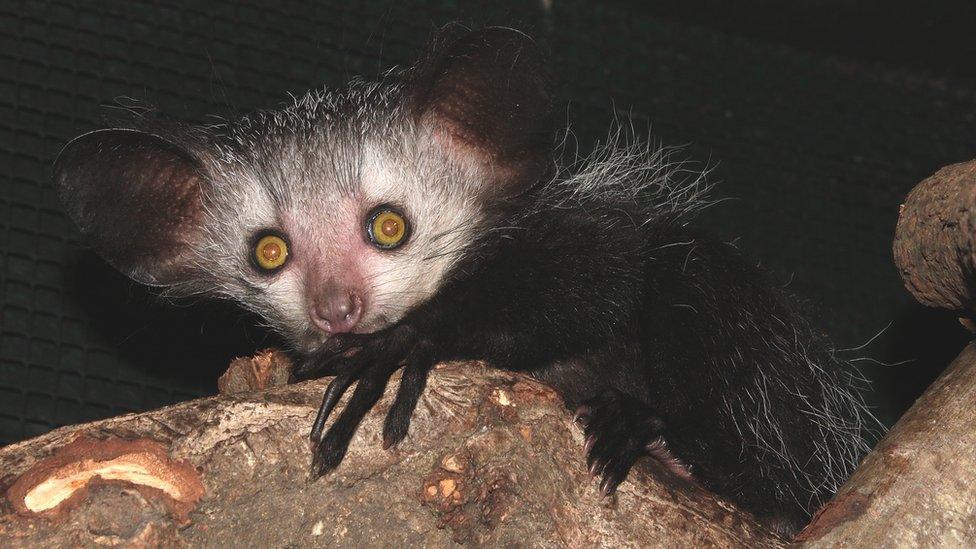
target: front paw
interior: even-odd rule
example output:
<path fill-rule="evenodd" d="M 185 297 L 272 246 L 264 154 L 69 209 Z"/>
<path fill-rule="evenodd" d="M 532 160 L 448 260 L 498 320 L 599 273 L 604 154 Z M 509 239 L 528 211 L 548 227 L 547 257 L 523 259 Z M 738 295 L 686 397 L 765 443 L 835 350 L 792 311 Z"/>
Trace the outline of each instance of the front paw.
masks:
<path fill-rule="evenodd" d="M 652 456 L 678 475 L 686 478 L 690 476 L 689 470 L 669 450 L 663 436 L 665 423 L 635 399 L 614 390 L 609 392 L 588 401 L 577 409 L 574 419 L 584 428 L 586 458 L 590 476 L 600 476 L 600 489 L 604 496 L 609 496 L 626 477 L 637 459 L 646 455 Z"/>
<path fill-rule="evenodd" d="M 313 448 L 312 478 L 317 478 L 338 466 L 344 457 L 351 439 L 362 420 L 383 394 L 391 376 L 402 365 L 406 366 L 396 398 L 387 416 L 384 428 L 384 447 L 387 448 L 400 441 L 406 434 L 412 413 L 426 383 L 427 376 L 434 363 L 433 345 L 421 338 L 408 326 L 401 327 L 366 336 L 359 335 L 348 338 L 352 343 L 338 350 L 329 348 L 318 357 L 312 357 L 313 362 L 307 370 L 321 368 L 315 362 L 316 358 L 335 370 L 337 374 L 327 388 L 309 437 Z M 354 381 L 357 386 L 343 411 L 323 435 L 325 424 L 339 400 Z"/>

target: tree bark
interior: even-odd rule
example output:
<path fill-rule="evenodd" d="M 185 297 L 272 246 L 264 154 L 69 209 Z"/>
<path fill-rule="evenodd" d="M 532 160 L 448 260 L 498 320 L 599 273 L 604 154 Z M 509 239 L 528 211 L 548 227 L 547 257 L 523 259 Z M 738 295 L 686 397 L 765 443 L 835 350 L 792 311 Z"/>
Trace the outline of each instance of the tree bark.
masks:
<path fill-rule="evenodd" d="M 862 462 L 857 471 L 798 538 L 813 547 L 976 547 L 976 386 L 976 345 L 970 344 Z"/>
<path fill-rule="evenodd" d="M 406 440 L 390 452 L 381 449 L 382 422 L 397 382 L 365 420 L 338 471 L 309 484 L 310 454 L 306 437 L 324 389 L 324 381 L 205 398 L 154 411 L 69 427 L 0 449 L 0 492 L 6 495 L 0 523 L 0 547 L 133 545 L 152 546 L 212 546 L 232 543 L 243 546 L 410 546 L 489 545 L 646 547 L 659 545 L 741 547 L 781 546 L 781 541 L 741 512 L 688 481 L 674 477 L 651 460 L 643 460 L 615 496 L 604 500 L 585 470 L 581 433 L 556 393 L 529 378 L 494 370 L 476 363 L 452 363 L 435 368 Z"/>
<path fill-rule="evenodd" d="M 974 274 L 976 270 L 976 160 L 947 166 L 920 183 L 911 191 L 902 207 L 896 229 L 893 248 L 895 262 L 906 286 L 919 302 L 926 305 L 953 310 L 971 309 L 974 303 Z"/>
<path fill-rule="evenodd" d="M 813 547 L 918 547 L 976 547 L 976 353 L 976 344 L 968 346 L 863 461 L 855 473 L 797 539 Z M 907 198 L 901 210 L 893 248 L 895 260 L 906 286 L 922 304 L 954 310 L 973 309 L 976 281 L 976 161 L 946 166 L 919 184 Z M 972 330 L 976 325 L 966 318 L 963 323 Z"/>

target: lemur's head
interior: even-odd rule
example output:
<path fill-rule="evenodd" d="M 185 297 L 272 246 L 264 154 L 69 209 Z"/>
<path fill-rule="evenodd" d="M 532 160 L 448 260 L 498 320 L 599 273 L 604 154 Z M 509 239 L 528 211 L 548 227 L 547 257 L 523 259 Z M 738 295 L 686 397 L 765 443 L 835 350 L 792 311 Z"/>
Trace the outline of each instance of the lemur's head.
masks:
<path fill-rule="evenodd" d="M 489 225 L 489 209 L 535 184 L 551 165 L 551 102 L 542 60 L 529 38 L 512 30 L 491 29 L 475 32 L 444 31 L 425 57 L 395 82 L 353 84 L 338 92 L 312 92 L 281 110 L 261 112 L 227 125 L 163 130 L 107 129 L 85 134 L 67 145 L 56 162 L 54 175 L 64 207 L 93 247 L 109 262 L 139 282 L 166 288 L 174 294 L 209 293 L 231 298 L 259 314 L 303 351 L 311 351 L 335 333 L 376 331 L 398 321 L 408 310 L 431 296 Z"/>

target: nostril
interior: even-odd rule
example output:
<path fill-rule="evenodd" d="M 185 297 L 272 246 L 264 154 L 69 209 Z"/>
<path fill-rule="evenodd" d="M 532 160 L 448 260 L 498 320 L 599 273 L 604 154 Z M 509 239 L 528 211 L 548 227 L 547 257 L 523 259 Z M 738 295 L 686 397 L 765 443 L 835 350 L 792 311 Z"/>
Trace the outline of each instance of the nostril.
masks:
<path fill-rule="evenodd" d="M 322 331 L 331 334 L 350 332 L 355 328 L 361 318 L 363 310 L 363 300 L 358 294 L 346 292 L 336 292 L 310 308 L 309 315 L 313 323 Z"/>
<path fill-rule="evenodd" d="M 336 331 L 347 332 L 351 332 L 357 325 L 361 317 L 363 308 L 362 299 L 356 294 L 351 293 L 346 295 L 336 307 L 336 315 L 332 320 L 332 324 Z"/>
<path fill-rule="evenodd" d="M 312 305 L 309 312 L 309 316 L 315 326 L 316 326 L 321 330 L 328 333 L 332 333 L 332 322 L 331 324 L 328 308 L 320 303 Z"/>
<path fill-rule="evenodd" d="M 343 320 L 345 317 L 352 308 L 348 301 L 341 298 L 337 298 L 332 302 L 330 313 L 329 311 L 330 320 Z"/>
<path fill-rule="evenodd" d="M 346 313 L 346 319 L 354 324 L 358 321 L 362 313 L 363 306 L 362 304 L 362 300 L 357 294 L 350 294 L 348 303 L 349 307 Z"/>

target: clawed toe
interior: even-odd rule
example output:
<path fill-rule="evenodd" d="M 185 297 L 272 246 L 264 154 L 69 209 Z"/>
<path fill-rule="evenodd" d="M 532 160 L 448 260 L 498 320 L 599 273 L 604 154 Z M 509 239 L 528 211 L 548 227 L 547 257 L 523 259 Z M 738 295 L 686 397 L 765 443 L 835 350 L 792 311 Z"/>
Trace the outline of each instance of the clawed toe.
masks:
<path fill-rule="evenodd" d="M 642 456 L 649 455 L 685 476 L 690 473 L 668 449 L 661 434 L 664 426 L 644 405 L 625 395 L 615 392 L 608 392 L 576 409 L 573 420 L 582 426 L 585 434 L 584 445 L 588 474 L 594 478 L 599 477 L 599 491 L 605 497 L 612 495 L 627 476 L 634 463 Z"/>
<path fill-rule="evenodd" d="M 590 457 L 593 447 L 597 440 L 597 436 L 595 433 L 591 433 L 586 436 L 584 447 L 584 454 Z"/>
<path fill-rule="evenodd" d="M 650 441 L 645 446 L 645 450 L 648 455 L 654 458 L 663 465 L 670 471 L 681 478 L 692 479 L 691 466 L 686 464 L 671 452 L 664 438 L 660 437 L 656 437 Z"/>
<path fill-rule="evenodd" d="M 405 438 L 411 416 L 426 382 L 427 376 L 435 361 L 432 345 L 427 341 L 415 339 L 413 330 L 402 326 L 391 332 L 366 336 L 356 335 L 342 340 L 332 348 L 324 351 L 320 358 L 328 362 L 338 374 L 327 387 L 318 413 L 313 423 L 309 437 L 312 453 L 312 479 L 316 478 L 338 467 L 345 455 L 351 440 L 362 420 L 382 396 L 392 375 L 402 364 L 406 365 L 397 396 L 385 423 L 383 432 L 384 448 L 388 448 Z M 356 387 L 341 413 L 326 431 L 325 426 L 337 404 L 354 382 Z M 329 354 L 338 350 L 339 355 Z"/>

